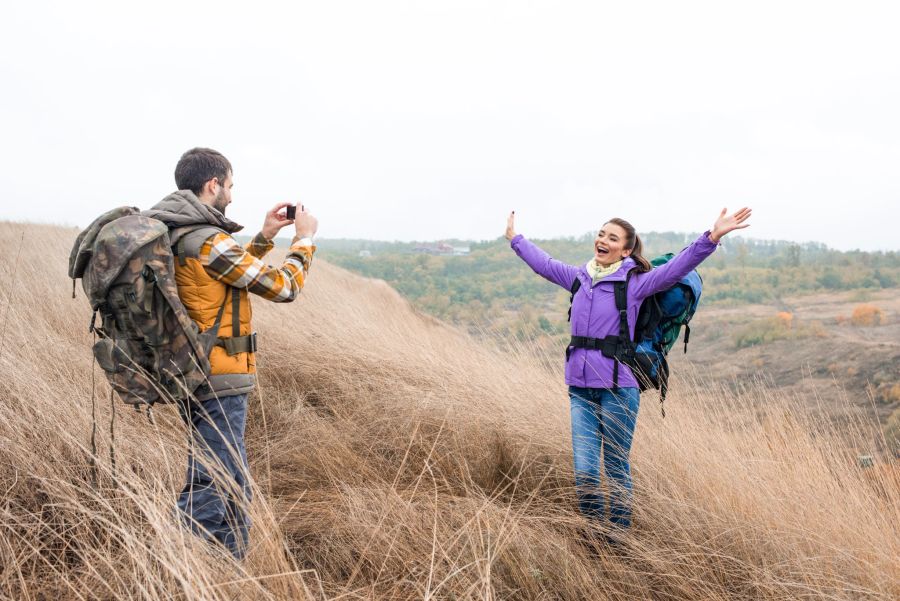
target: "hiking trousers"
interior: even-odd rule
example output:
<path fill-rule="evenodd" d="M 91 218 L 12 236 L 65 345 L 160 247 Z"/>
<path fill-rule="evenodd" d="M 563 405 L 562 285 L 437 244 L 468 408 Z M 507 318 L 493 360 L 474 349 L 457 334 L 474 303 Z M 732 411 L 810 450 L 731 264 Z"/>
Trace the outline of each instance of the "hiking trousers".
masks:
<path fill-rule="evenodd" d="M 638 388 L 586 388 L 569 386 L 573 452 L 577 495 L 581 512 L 591 520 L 602 521 L 606 520 L 604 498 L 601 489 L 601 471 L 605 474 L 609 500 L 609 523 L 622 528 L 629 528 L 631 521 L 632 482 L 629 457 L 640 400 Z"/>
<path fill-rule="evenodd" d="M 228 549 L 236 559 L 243 559 L 247 549 L 250 523 L 248 515 L 251 492 L 244 438 L 247 410 L 247 394 L 191 402 L 179 405 L 180 414 L 190 428 L 188 463 L 186 481 L 178 499 L 177 505 L 183 520 L 194 533 L 209 540 L 217 541 Z"/>

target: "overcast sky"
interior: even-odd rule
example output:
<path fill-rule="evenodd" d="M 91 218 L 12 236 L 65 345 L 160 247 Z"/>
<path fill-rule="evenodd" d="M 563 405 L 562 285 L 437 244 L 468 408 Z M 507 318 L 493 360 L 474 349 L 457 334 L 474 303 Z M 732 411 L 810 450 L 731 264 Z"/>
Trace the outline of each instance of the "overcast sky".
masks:
<path fill-rule="evenodd" d="M 319 236 L 411 240 L 450 238 L 487 239 L 502 235 L 508 210 L 517 210 L 519 231 L 534 237 L 579 235 L 618 215 L 629 220 L 640 230 L 706 230 L 722 207 L 753 206 L 751 237 L 823 242 L 840 249 L 900 249 L 900 10 L 897 2 L 672 2 L 458 1 L 174 2 L 6 2 L 0 20 L 0 218 L 84 226 L 102 210 L 125 203 L 146 208 L 174 189 L 173 169 L 183 150 L 199 145 L 217 148 L 233 161 L 235 187 L 228 215 L 256 232 L 266 209 L 280 201 L 304 202 L 320 219 Z"/>

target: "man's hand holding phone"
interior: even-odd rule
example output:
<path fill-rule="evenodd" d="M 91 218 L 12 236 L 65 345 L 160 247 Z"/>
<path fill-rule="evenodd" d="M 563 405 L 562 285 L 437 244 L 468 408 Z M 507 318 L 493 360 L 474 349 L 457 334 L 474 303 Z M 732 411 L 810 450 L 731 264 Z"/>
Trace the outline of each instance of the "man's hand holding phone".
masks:
<path fill-rule="evenodd" d="M 293 218 L 286 215 L 284 211 L 285 207 L 291 207 L 290 203 L 279 203 L 267 212 L 261 232 L 267 240 L 273 240 L 282 228 L 293 223 Z"/>

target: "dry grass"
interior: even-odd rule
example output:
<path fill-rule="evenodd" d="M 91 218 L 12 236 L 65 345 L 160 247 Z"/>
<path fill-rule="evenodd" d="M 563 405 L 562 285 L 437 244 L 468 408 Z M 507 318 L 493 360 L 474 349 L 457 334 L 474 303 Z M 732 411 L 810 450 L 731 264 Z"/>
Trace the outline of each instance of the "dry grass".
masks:
<path fill-rule="evenodd" d="M 158 409 L 155 424 L 118 406 L 115 480 L 108 453 L 110 406 L 104 381 L 91 365 L 86 299 L 72 300 L 64 268 L 74 230 L 0 223 L 0 368 L 0 595 L 13 599 L 421 599 L 668 599 L 797 598 L 888 599 L 900 597 L 900 487 L 895 466 L 859 469 L 853 441 L 870 440 L 876 424 L 857 423 L 854 430 L 835 432 L 826 420 L 797 412 L 795 401 L 753 384 L 736 394 L 681 376 L 668 402 L 668 418 L 661 420 L 652 394 L 646 395 L 633 452 L 636 486 L 635 528 L 619 551 L 588 545 L 573 497 L 567 402 L 556 357 L 539 357 L 530 347 L 493 349 L 414 311 L 389 287 L 317 262 L 302 300 L 286 307 L 256 301 L 255 325 L 262 335 L 259 394 L 253 397 L 247 441 L 256 488 L 250 554 L 238 565 L 178 529 L 171 517 L 185 467 L 185 432 L 171 408 Z M 100 481 L 94 486 L 89 469 L 93 373 L 96 377 Z"/>

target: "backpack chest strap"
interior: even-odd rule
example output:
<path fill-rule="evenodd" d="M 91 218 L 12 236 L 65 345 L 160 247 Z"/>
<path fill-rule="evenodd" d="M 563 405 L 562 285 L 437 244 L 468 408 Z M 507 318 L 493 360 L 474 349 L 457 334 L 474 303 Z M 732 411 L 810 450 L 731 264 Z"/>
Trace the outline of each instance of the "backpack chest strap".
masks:
<path fill-rule="evenodd" d="M 599 350 L 605 357 L 616 359 L 627 364 L 632 360 L 635 354 L 634 346 L 630 344 L 620 344 L 620 337 L 616 335 L 612 335 L 601 338 L 597 338 L 573 335 L 570 339 L 568 348 L 579 348 L 591 350 Z"/>
<path fill-rule="evenodd" d="M 252 353 L 256 352 L 258 348 L 257 343 L 257 333 L 255 332 L 245 336 L 222 338 L 218 338 L 216 345 L 224 348 L 227 354 L 231 356 L 241 353 Z"/>

